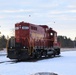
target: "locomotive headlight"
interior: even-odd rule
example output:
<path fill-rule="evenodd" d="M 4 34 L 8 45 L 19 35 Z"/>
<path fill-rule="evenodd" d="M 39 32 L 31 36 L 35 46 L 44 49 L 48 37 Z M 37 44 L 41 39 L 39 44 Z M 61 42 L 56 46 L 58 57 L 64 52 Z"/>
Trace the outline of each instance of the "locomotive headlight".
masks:
<path fill-rule="evenodd" d="M 25 47 L 26 46 L 22 47 L 25 48 Z"/>
<path fill-rule="evenodd" d="M 11 47 L 10 47 L 11 49 L 13 48 Z"/>

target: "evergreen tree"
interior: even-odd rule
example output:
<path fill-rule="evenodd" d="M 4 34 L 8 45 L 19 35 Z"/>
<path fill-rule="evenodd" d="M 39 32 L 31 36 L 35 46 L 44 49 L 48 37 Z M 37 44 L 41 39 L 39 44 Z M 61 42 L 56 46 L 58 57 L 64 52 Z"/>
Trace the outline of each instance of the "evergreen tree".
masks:
<path fill-rule="evenodd" d="M 74 47 L 76 47 L 76 36 L 74 42 Z"/>
<path fill-rule="evenodd" d="M 5 48 L 6 46 L 7 40 L 4 35 L 0 37 L 0 48 Z"/>
<path fill-rule="evenodd" d="M 66 47 L 70 48 L 73 48 L 74 47 L 74 43 L 71 39 L 66 37 L 67 36 L 58 36 L 58 42 L 60 42 L 62 48 L 68 48 Z"/>

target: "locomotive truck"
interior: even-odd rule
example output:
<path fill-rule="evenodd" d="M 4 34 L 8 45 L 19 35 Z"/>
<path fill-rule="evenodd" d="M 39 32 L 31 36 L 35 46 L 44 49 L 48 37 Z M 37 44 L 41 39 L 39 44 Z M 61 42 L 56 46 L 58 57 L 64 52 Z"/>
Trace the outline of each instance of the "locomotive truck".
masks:
<path fill-rule="evenodd" d="M 15 37 L 11 37 L 8 41 L 7 46 L 7 57 L 11 59 L 25 60 L 29 58 L 38 58 L 45 57 L 49 57 L 53 56 L 54 57 L 55 55 L 59 55 L 60 53 L 60 49 L 59 45 L 57 41 L 57 32 L 51 28 L 50 28 L 46 25 L 37 25 L 25 22 L 18 22 L 20 23 L 16 23 L 15 26 Z"/>

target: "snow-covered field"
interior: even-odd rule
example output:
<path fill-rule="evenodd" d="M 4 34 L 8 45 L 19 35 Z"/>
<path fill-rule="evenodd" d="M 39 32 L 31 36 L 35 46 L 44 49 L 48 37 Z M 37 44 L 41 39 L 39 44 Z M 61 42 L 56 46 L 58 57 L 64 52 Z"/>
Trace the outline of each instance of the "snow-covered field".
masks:
<path fill-rule="evenodd" d="M 48 59 L 41 60 L 34 62 L 22 62 L 14 63 L 8 62 L 0 63 L 0 75 L 31 75 L 38 72 L 53 72 L 58 74 L 59 75 L 76 75 L 76 50 L 74 51 L 75 50 L 71 51 L 67 51 L 61 52 L 61 57 L 52 58 Z M 1 51 L 0 54 L 1 55 L 0 58 L 0 62 L 6 61 L 10 61 L 11 60 L 7 58 L 5 54 L 7 54 L 5 52 L 7 51 Z"/>

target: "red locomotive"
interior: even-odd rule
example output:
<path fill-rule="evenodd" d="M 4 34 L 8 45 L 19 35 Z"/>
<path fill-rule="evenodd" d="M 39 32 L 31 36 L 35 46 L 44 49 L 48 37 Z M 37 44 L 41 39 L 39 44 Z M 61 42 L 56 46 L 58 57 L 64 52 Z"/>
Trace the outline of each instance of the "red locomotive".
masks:
<path fill-rule="evenodd" d="M 51 28 L 50 28 L 46 25 L 38 25 L 22 22 L 18 23 L 16 23 L 15 26 L 15 37 L 11 37 L 8 42 L 7 51 L 7 57 L 11 59 L 15 59 L 22 60 L 30 58 L 39 58 L 43 56 L 47 57 L 52 56 L 59 55 L 60 53 L 60 49 L 57 42 L 57 32 L 55 31 Z"/>

